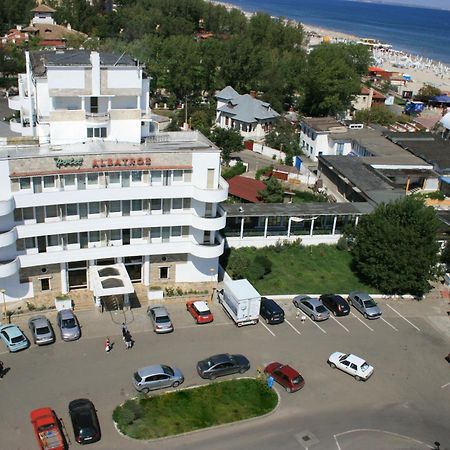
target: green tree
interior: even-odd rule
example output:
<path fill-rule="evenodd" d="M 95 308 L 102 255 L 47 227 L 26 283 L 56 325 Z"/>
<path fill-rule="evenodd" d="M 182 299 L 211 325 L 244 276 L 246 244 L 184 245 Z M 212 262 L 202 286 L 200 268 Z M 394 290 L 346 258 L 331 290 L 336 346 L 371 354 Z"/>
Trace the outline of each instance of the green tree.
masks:
<path fill-rule="evenodd" d="M 428 102 L 431 97 L 441 95 L 442 93 L 439 88 L 429 85 L 424 85 L 418 92 L 416 96 L 415 95 L 415 100 L 421 101 L 424 102 Z"/>
<path fill-rule="evenodd" d="M 287 119 L 281 117 L 276 120 L 274 127 L 266 136 L 265 141 L 267 145 L 283 152 L 292 160 L 292 157 L 296 155 L 300 155 L 299 139 L 295 129 Z"/>
<path fill-rule="evenodd" d="M 271 272 L 272 264 L 270 260 L 264 255 L 257 254 L 253 255 L 248 253 L 248 249 L 234 249 L 230 255 L 227 264 L 227 273 L 234 279 L 246 278 L 251 282 L 255 282 Z"/>
<path fill-rule="evenodd" d="M 238 130 L 232 129 L 226 129 L 217 127 L 213 131 L 210 136 L 212 141 L 221 149 L 221 155 L 224 162 L 228 164 L 231 157 L 231 153 L 243 150 L 243 139 Z"/>
<path fill-rule="evenodd" d="M 308 56 L 307 67 L 304 79 L 304 90 L 303 109 L 305 113 L 314 116 L 320 116 L 333 115 L 343 112 L 350 107 L 352 98 L 360 91 L 360 82 L 361 76 L 367 69 L 370 58 L 368 51 L 354 44 L 332 44 L 324 43 L 315 48 Z"/>
<path fill-rule="evenodd" d="M 263 202 L 268 203 L 282 203 L 283 201 L 284 188 L 282 184 L 276 177 L 271 177 L 264 181 L 266 185 L 266 189 L 262 191 L 258 192 Z"/>
<path fill-rule="evenodd" d="M 422 295 L 430 289 L 429 281 L 435 279 L 437 275 L 438 252 L 437 233 L 439 221 L 433 208 L 425 206 L 422 200 L 410 196 L 395 202 L 380 205 L 370 214 L 362 218 L 356 228 L 345 233 L 352 243 L 352 251 L 354 268 L 364 281 L 386 294 L 407 294 Z"/>
<path fill-rule="evenodd" d="M 367 125 L 371 123 L 376 123 L 384 126 L 388 126 L 394 123 L 398 120 L 398 116 L 391 111 L 384 105 L 375 105 L 368 109 L 364 109 L 356 112 L 355 115 L 354 122 L 359 123 L 363 123 Z"/>

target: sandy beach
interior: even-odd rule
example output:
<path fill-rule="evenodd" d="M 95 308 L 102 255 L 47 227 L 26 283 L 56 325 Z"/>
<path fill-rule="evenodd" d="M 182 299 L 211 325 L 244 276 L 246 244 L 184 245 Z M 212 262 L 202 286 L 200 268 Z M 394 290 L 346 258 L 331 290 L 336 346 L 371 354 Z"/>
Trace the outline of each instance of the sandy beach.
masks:
<path fill-rule="evenodd" d="M 438 88 L 444 93 L 450 93 L 450 67 L 423 57 L 419 55 L 412 55 L 393 49 L 386 51 L 374 51 L 374 62 L 376 66 L 388 71 L 410 75 L 412 80 L 407 83 L 408 89 L 417 92 L 423 85 L 429 84 Z M 357 36 L 337 31 L 302 23 L 303 27 L 308 34 L 310 39 L 310 45 L 317 45 L 325 38 L 333 42 L 354 42 L 359 40 L 363 37 L 370 38 L 370 36 Z M 212 3 L 222 5 L 229 9 L 231 8 L 242 9 L 230 3 L 212 0 L 209 1 Z M 251 17 L 251 12 L 243 11 L 247 17 Z"/>

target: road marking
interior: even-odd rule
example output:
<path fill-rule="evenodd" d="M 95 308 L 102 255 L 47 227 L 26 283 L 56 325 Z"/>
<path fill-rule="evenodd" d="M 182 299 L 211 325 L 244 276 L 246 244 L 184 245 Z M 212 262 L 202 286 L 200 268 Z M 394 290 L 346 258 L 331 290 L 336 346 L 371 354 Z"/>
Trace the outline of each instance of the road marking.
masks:
<path fill-rule="evenodd" d="M 349 329 L 347 328 L 342 324 L 332 315 L 330 315 L 331 318 L 343 328 L 349 333 L 350 333 Z"/>
<path fill-rule="evenodd" d="M 394 326 L 387 321 L 382 317 L 379 318 L 383 321 L 396 331 L 398 332 L 399 330 Z"/>
<path fill-rule="evenodd" d="M 373 329 L 362 320 L 358 317 L 352 312 L 351 311 L 351 315 L 358 320 L 365 326 L 370 330 L 373 332 L 374 332 L 374 329 Z"/>
<path fill-rule="evenodd" d="M 315 322 L 317 321 L 312 320 L 309 316 L 305 316 L 308 317 L 309 320 L 314 324 L 325 334 L 327 334 L 327 332 L 321 327 L 319 326 L 321 325 L 317 325 L 319 324 Z"/>
<path fill-rule="evenodd" d="M 385 305 L 387 306 L 392 310 L 398 315 L 406 321 L 418 331 L 420 332 L 421 330 L 411 322 L 405 317 L 401 314 L 395 309 L 388 304 Z"/>
<path fill-rule="evenodd" d="M 297 329 L 286 319 L 285 318 L 285 322 L 298 334 L 301 335 L 301 332 Z"/>
<path fill-rule="evenodd" d="M 450 386 L 450 382 L 448 383 L 447 383 L 442 386 L 440 387 L 442 388 L 446 388 L 444 387 Z"/>
<path fill-rule="evenodd" d="M 388 431 L 377 429 L 355 429 L 333 435 L 337 448 L 341 450 L 341 448 L 338 442 L 338 437 L 341 436 L 352 433 L 364 432 L 368 432 L 383 433 L 391 436 L 403 438 L 416 443 L 424 446 L 432 450 L 436 448 L 435 447 L 411 437 Z"/>
<path fill-rule="evenodd" d="M 260 324 L 265 327 L 267 331 L 274 337 L 276 337 L 276 335 L 261 321 L 259 321 Z"/>

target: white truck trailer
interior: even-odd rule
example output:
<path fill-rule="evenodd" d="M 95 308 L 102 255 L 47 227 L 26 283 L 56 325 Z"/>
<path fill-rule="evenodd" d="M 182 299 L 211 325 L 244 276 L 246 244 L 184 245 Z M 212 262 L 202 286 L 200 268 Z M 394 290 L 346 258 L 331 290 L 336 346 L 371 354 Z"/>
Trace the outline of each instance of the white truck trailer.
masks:
<path fill-rule="evenodd" d="M 261 297 L 260 295 L 247 279 L 243 279 L 239 280 L 224 280 L 224 289 L 218 292 L 218 300 L 226 312 L 235 323 L 239 327 L 246 325 L 257 324 L 259 320 Z"/>

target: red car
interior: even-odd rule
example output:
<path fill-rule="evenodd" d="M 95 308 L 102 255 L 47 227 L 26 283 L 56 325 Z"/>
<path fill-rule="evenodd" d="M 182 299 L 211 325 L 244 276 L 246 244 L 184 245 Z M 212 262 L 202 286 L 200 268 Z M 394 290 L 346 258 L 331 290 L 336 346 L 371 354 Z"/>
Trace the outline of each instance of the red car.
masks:
<path fill-rule="evenodd" d="M 305 383 L 304 379 L 299 372 L 294 369 L 288 365 L 285 365 L 278 362 L 271 362 L 264 370 L 265 373 L 272 376 L 276 382 L 277 382 L 286 389 L 287 392 L 294 392 L 299 390 L 303 388 Z"/>
<path fill-rule="evenodd" d="M 213 321 L 213 316 L 206 302 L 202 301 L 188 301 L 186 304 L 187 311 L 189 311 L 196 321 L 197 324 L 209 323 Z"/>
<path fill-rule="evenodd" d="M 33 426 L 40 450 L 66 450 L 68 447 L 64 434 L 62 430 L 61 423 L 52 409 L 48 407 L 44 407 L 31 411 L 30 416 L 31 422 Z"/>

